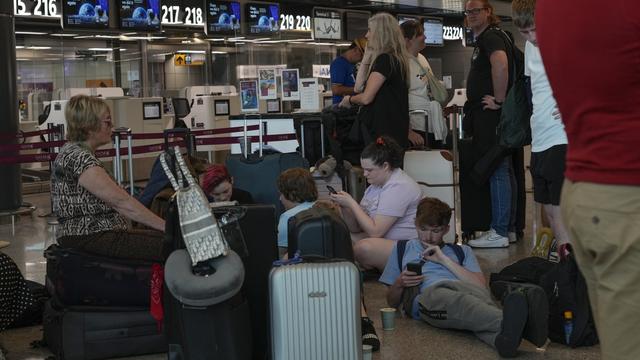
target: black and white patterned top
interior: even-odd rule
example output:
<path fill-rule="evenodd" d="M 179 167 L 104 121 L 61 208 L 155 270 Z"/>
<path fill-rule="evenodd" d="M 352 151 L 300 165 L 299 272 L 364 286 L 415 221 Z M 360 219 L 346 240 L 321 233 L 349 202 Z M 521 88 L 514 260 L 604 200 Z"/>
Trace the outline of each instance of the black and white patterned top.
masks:
<path fill-rule="evenodd" d="M 104 167 L 101 161 L 97 159 L 88 147 L 82 143 L 67 142 L 61 149 L 53 164 L 53 170 L 51 176 L 51 193 L 54 212 L 58 217 L 60 223 L 58 237 L 80 235 L 87 235 L 105 231 L 124 231 L 128 229 L 128 223 L 126 219 L 103 201 L 92 194 L 79 184 L 79 177 L 86 170 L 94 166 Z"/>

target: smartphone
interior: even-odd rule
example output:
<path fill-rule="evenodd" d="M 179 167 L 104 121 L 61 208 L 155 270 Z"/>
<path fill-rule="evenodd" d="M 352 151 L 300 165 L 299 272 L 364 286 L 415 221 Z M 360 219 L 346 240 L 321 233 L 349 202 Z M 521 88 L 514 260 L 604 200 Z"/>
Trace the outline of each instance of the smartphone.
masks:
<path fill-rule="evenodd" d="M 422 267 L 423 263 L 421 262 L 409 262 L 411 263 L 407 263 L 407 270 L 416 273 L 416 275 L 422 275 Z"/>
<path fill-rule="evenodd" d="M 332 186 L 328 185 L 326 185 L 326 187 L 332 195 L 333 194 L 337 194 L 337 192 Z"/>

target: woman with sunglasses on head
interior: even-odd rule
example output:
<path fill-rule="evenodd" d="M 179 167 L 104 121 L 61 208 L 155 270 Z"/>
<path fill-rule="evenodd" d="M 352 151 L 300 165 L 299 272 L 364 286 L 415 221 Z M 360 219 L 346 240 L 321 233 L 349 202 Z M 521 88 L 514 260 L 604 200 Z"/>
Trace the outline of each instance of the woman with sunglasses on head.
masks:
<path fill-rule="evenodd" d="M 361 93 L 350 96 L 344 96 L 339 106 L 350 107 L 355 104 L 362 106 L 358 117 L 361 122 L 361 130 L 366 133 L 363 137 L 366 146 L 370 141 L 382 135 L 390 136 L 403 148 L 407 148 L 409 144 L 408 138 L 409 130 L 408 97 L 409 75 L 409 55 L 406 48 L 404 38 L 399 28 L 397 19 L 388 13 L 377 13 L 368 20 L 367 46 L 360 70 L 365 72 L 367 76 L 366 85 Z M 356 92 L 358 87 L 358 81 L 356 81 Z"/>
<path fill-rule="evenodd" d="M 110 143 L 113 124 L 109 107 L 103 99 L 78 94 L 70 99 L 65 110 L 65 117 L 67 121 L 67 142 L 61 149 L 53 164 L 51 179 L 51 193 L 54 211 L 60 223 L 57 240 L 60 246 L 66 248 L 74 248 L 98 255 L 114 257 L 160 261 L 164 260 L 163 235 L 165 221 L 153 213 L 119 186 L 106 171 L 102 162 L 96 157 L 95 152 L 99 147 Z M 132 230 L 127 219 L 146 225 L 155 230 Z"/>

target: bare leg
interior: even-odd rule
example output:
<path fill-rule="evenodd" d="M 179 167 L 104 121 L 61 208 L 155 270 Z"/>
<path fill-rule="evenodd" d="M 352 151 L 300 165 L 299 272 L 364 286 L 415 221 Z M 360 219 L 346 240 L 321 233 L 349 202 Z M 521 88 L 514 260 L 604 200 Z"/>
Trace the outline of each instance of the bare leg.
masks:
<path fill-rule="evenodd" d="M 570 243 L 570 239 L 567 231 L 562 220 L 561 211 L 559 206 L 548 204 L 544 204 L 543 206 L 548 220 L 550 224 L 556 239 L 557 239 L 559 245 L 563 244 Z"/>
<path fill-rule="evenodd" d="M 370 269 L 374 268 L 383 271 L 396 241 L 380 238 L 366 238 L 356 242 L 354 245 L 354 253 L 356 260 L 363 269 Z"/>

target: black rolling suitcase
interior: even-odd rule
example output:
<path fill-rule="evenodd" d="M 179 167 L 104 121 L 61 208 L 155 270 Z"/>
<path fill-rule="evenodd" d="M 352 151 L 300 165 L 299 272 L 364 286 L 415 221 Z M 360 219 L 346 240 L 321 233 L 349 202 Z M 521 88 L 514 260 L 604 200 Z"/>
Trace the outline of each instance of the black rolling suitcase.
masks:
<path fill-rule="evenodd" d="M 474 181 L 471 174 L 477 161 L 479 160 L 479 156 L 473 147 L 471 139 L 459 140 L 459 154 L 460 198 L 461 228 L 463 235 L 471 233 L 475 231 L 485 231 L 489 230 L 491 222 L 491 202 L 489 181 L 480 186 Z"/>
<path fill-rule="evenodd" d="M 327 154 L 332 154 L 330 150 L 330 146 L 327 135 L 325 131 L 325 127 L 322 116 L 319 114 L 294 115 L 294 125 L 297 136 L 299 140 L 300 147 L 300 151 L 304 158 L 311 164 L 315 164 Z"/>
<path fill-rule="evenodd" d="M 337 258 L 352 261 L 354 261 L 353 247 L 351 242 L 350 231 L 344 222 L 338 215 L 327 209 L 313 207 L 297 214 L 289 219 L 288 228 L 288 254 L 294 254 L 299 251 L 301 256 L 314 255 L 330 258 Z"/>
<path fill-rule="evenodd" d="M 166 352 L 167 348 L 166 340 L 160 326 L 151 315 L 148 308 L 134 307 L 97 307 L 79 306 L 62 308 L 56 305 L 54 300 L 49 300 L 45 305 L 45 309 L 43 317 L 44 339 L 50 350 L 58 359 L 71 360 L 85 360 L 104 359 Z"/>
<path fill-rule="evenodd" d="M 166 263 L 164 302 L 164 316 L 168 346 L 168 359 L 175 360 L 219 359 L 232 360 L 248 360 L 252 357 L 250 319 L 247 302 L 240 291 L 244 277 L 244 268 L 240 257 L 231 250 L 228 255 L 219 257 L 209 261 L 210 266 L 215 268 L 215 272 L 207 276 L 193 275 L 191 260 L 186 250 L 177 250 L 171 254 Z"/>
<path fill-rule="evenodd" d="M 46 283 L 47 289 L 57 302 L 66 306 L 77 305 L 104 306 L 135 306 L 148 307 L 150 302 L 150 292 L 152 269 L 152 263 L 139 260 L 121 259 L 94 255 L 73 249 L 53 245 L 45 250 L 44 256 L 47 260 Z"/>

